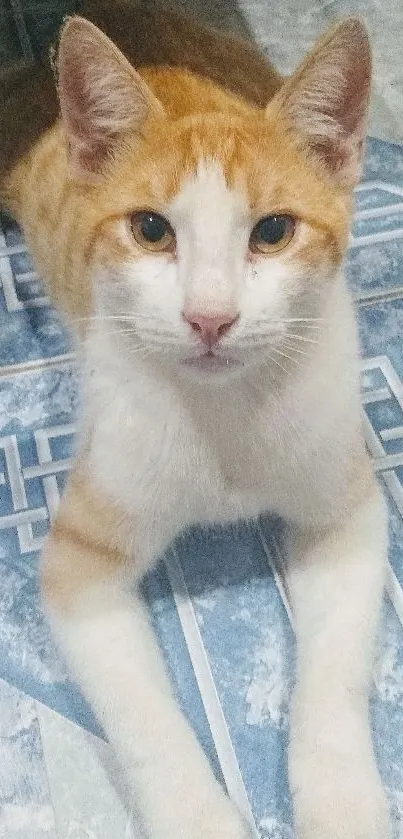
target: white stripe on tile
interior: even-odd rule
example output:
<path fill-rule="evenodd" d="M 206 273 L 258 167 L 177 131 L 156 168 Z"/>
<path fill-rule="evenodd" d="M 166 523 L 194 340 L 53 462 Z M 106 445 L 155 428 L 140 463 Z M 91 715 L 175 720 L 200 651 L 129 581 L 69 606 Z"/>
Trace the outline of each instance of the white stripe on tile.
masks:
<path fill-rule="evenodd" d="M 364 292 L 357 295 L 353 295 L 353 301 L 356 305 L 363 306 L 371 306 L 381 302 L 388 302 L 401 299 L 403 296 L 403 286 L 397 286 L 391 289 L 381 288 L 367 292 Z"/>
<path fill-rule="evenodd" d="M 8 365 L 1 367 L 0 365 L 0 378 L 11 378 L 18 374 L 26 374 L 41 372 L 46 369 L 54 369 L 66 367 L 70 367 L 76 360 L 76 353 L 67 353 L 65 354 L 44 359 L 42 358 L 35 360 Z"/>
<path fill-rule="evenodd" d="M 218 694 L 216 688 L 206 652 L 199 629 L 195 613 L 188 591 L 182 569 L 176 552 L 171 550 L 165 562 L 167 572 L 172 589 L 178 613 L 191 661 L 220 764 L 229 795 L 250 824 L 254 828 L 256 837 L 258 836 L 251 808 Z"/>
<path fill-rule="evenodd" d="M 46 464 L 52 462 L 52 455 L 50 445 L 50 440 L 62 436 L 74 435 L 76 428 L 72 423 L 63 425 L 37 429 L 34 433 L 39 463 Z M 43 477 L 42 479 L 50 520 L 54 521 L 60 501 L 60 496 L 56 476 L 51 474 Z"/>
<path fill-rule="evenodd" d="M 366 392 L 362 393 L 361 400 L 363 404 L 370 404 L 374 402 L 378 402 L 387 400 L 391 398 L 391 394 L 389 388 L 383 387 L 385 388 L 381 388 L 373 390 L 369 390 Z"/>
<path fill-rule="evenodd" d="M 24 303 L 18 299 L 15 286 L 14 278 L 10 262 L 7 256 L 3 257 L 0 253 L 0 269 L 1 283 L 8 313 L 18 311 L 24 309 Z"/>
<path fill-rule="evenodd" d="M 358 247 L 381 243 L 403 238 L 403 228 L 396 228 L 395 230 L 383 231 L 376 233 L 369 234 L 356 237 L 350 237 L 349 248 L 353 249 Z"/>
<path fill-rule="evenodd" d="M 63 472 L 70 470 L 73 464 L 73 458 L 67 458 L 60 460 L 56 460 L 46 463 L 22 468 L 22 473 L 25 480 Z"/>
<path fill-rule="evenodd" d="M 393 195 L 403 196 L 403 188 L 397 186 L 381 180 L 375 180 L 371 181 L 367 181 L 357 186 L 355 192 L 363 192 L 370 191 L 374 189 L 379 189 L 384 191 Z"/>
<path fill-rule="evenodd" d="M 264 533 L 259 522 L 258 529 L 261 542 L 268 564 L 271 570 L 281 598 L 292 628 L 294 628 L 293 623 L 293 618 L 285 571 L 285 561 L 280 549 L 276 538 L 272 534 L 270 537 L 272 551 L 269 547 Z"/>
<path fill-rule="evenodd" d="M 18 245 L 1 247 L 0 254 L 0 258 L 8 257 L 12 255 L 23 253 L 27 253 L 27 247 L 24 242 Z M 0 244 L 1 246 L 1 241 Z"/>
<path fill-rule="evenodd" d="M 390 360 L 387 356 L 381 357 L 380 367 L 394 395 L 398 401 L 403 411 L 403 384 L 396 372 Z"/>
<path fill-rule="evenodd" d="M 42 521 L 46 521 L 48 517 L 48 510 L 44 507 L 39 507 L 37 508 L 32 508 L 28 510 L 18 511 L 19 512 L 4 515 L 0 515 L 0 530 L 5 530 L 11 528 Z"/>
<path fill-rule="evenodd" d="M 380 436 L 383 441 L 390 441 L 400 439 L 403 435 L 403 425 L 395 426 L 396 427 L 384 429 L 379 432 Z"/>
<path fill-rule="evenodd" d="M 376 472 L 380 472 L 397 468 L 403 466 L 403 453 L 394 453 L 392 454 L 386 454 L 379 458 L 374 458 L 373 462 L 374 468 Z"/>
<path fill-rule="evenodd" d="M 402 626 L 403 624 L 403 593 L 402 588 L 390 564 L 387 566 L 386 589 L 393 606 Z"/>
<path fill-rule="evenodd" d="M 30 697 L 4 680 L 0 678 L 0 835 L 1 839 L 59 839 L 57 835 L 48 782 L 35 701 Z"/>
<path fill-rule="evenodd" d="M 26 509 L 28 505 L 24 484 L 21 480 L 21 463 L 16 435 L 11 435 L 3 438 L 0 442 L 0 449 L 3 449 L 7 467 L 8 477 L 12 498 L 14 510 Z"/>
<path fill-rule="evenodd" d="M 388 205 L 360 210 L 357 210 L 354 215 L 355 220 L 372 219 L 386 217 L 390 216 L 391 214 L 402 213 L 403 211 L 403 202 Z"/>
<path fill-rule="evenodd" d="M 123 803 L 128 797 L 122 770 L 118 766 L 111 748 L 108 744 L 37 701 L 37 709 L 52 804 L 58 830 L 58 839 L 69 839 L 81 837 L 90 839 L 140 839 L 140 832 L 133 819 Z"/>

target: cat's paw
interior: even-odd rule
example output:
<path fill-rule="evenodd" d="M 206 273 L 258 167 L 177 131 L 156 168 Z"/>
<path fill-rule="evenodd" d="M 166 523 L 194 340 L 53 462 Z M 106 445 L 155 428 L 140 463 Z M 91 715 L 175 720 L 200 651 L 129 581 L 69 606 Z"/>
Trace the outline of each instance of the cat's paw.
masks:
<path fill-rule="evenodd" d="M 148 819 L 146 825 L 146 831 L 150 839 L 256 839 L 254 828 L 250 826 L 235 806 L 215 782 L 213 792 L 208 795 L 203 795 L 201 791 L 194 790 L 183 796 L 181 800 L 169 801 L 166 809 L 167 800 L 159 801 L 159 808 L 154 807 L 153 812 L 148 814 Z"/>
<path fill-rule="evenodd" d="M 387 799 L 375 767 L 366 767 L 358 764 L 353 760 L 349 765 L 319 760 L 314 767 L 305 765 L 304 771 L 297 780 L 294 766 L 293 790 L 295 827 L 297 839 L 390 839 L 391 835 L 390 815 Z"/>
<path fill-rule="evenodd" d="M 255 831 L 241 815 L 238 810 L 230 800 L 224 795 L 219 807 L 209 810 L 203 809 L 194 825 L 195 830 L 192 833 L 191 839 L 255 839 Z"/>

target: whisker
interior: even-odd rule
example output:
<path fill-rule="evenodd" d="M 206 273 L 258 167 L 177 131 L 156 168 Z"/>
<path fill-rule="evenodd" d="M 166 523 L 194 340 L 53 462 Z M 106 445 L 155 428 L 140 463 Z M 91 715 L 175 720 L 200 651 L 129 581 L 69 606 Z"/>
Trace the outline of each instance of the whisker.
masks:
<path fill-rule="evenodd" d="M 290 371 L 286 368 L 279 362 L 274 358 L 272 356 L 268 356 L 268 360 L 269 360 L 275 364 L 288 375 L 290 375 Z M 266 359 L 266 363 L 267 365 L 267 361 Z"/>
<path fill-rule="evenodd" d="M 284 345 L 286 349 L 288 349 L 293 352 L 295 352 L 306 357 L 309 357 L 309 353 L 303 350 L 298 347 L 293 346 L 292 342 L 290 341 L 284 341 L 283 340 L 282 345 Z"/>
<path fill-rule="evenodd" d="M 87 323 L 103 321 L 111 321 L 109 320 L 124 322 L 136 323 L 138 319 L 156 321 L 153 316 L 144 314 L 139 312 L 134 312 L 130 315 L 125 314 L 103 315 L 95 315 L 77 318 L 72 319 L 72 323 L 81 323 L 79 322 Z"/>
<path fill-rule="evenodd" d="M 158 330 L 151 330 L 141 329 L 141 333 L 140 337 L 143 339 L 145 338 L 153 340 L 156 342 L 167 343 L 180 343 L 180 341 L 175 335 L 170 332 L 166 332 Z"/>
<path fill-rule="evenodd" d="M 274 352 L 288 359 L 299 366 L 301 366 L 300 362 L 296 359 L 289 355 L 274 347 L 272 347 L 272 352 Z"/>
<path fill-rule="evenodd" d="M 324 323 L 328 322 L 325 319 L 316 317 L 314 318 L 287 318 L 279 319 L 278 323 L 279 322 L 286 323 L 294 323 L 292 322 L 299 323 Z"/>
<path fill-rule="evenodd" d="M 149 347 L 136 347 L 131 350 L 128 353 L 126 357 L 128 358 L 132 358 L 133 356 L 138 355 L 143 350 L 143 354 L 142 358 L 146 358 L 156 352 L 157 352 L 157 348 Z"/>
<path fill-rule="evenodd" d="M 289 338 L 296 340 L 313 344 L 318 344 L 319 342 L 320 341 L 304 336 L 302 336 L 291 333 L 284 333 L 284 337 Z"/>
<path fill-rule="evenodd" d="M 137 330 L 132 328 L 128 328 L 120 329 L 116 328 L 111 330 L 102 331 L 102 336 L 108 337 L 113 335 L 117 336 L 124 335 L 136 335 L 137 337 Z"/>
<path fill-rule="evenodd" d="M 306 325 L 310 328 L 314 328 L 318 329 L 322 328 L 322 324 L 329 322 L 324 319 L 320 318 L 273 318 L 268 314 L 266 318 L 262 318 L 256 321 L 257 324 L 263 324 L 281 325 L 289 323 L 293 323 Z"/>

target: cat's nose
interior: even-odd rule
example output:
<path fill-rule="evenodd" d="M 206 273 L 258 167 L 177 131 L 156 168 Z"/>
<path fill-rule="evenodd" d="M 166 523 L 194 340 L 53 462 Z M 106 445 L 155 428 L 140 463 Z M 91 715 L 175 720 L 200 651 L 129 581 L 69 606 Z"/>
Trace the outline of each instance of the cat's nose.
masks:
<path fill-rule="evenodd" d="M 228 332 L 238 319 L 239 315 L 232 312 L 227 312 L 209 316 L 185 309 L 182 314 L 184 318 L 198 335 L 203 343 L 210 348 L 214 345 Z"/>

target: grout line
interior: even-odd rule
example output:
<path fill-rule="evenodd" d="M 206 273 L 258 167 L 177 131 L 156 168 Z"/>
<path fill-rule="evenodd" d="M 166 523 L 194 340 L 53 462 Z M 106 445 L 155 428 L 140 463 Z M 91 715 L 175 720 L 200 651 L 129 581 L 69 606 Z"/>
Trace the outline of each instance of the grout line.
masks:
<path fill-rule="evenodd" d="M 360 306 L 372 306 L 384 302 L 389 302 L 403 298 L 403 286 L 399 286 L 389 290 L 378 290 L 361 294 L 353 295 L 353 304 Z"/>
<path fill-rule="evenodd" d="M 48 790 L 49 801 L 53 814 L 54 825 L 56 836 L 61 838 L 62 834 L 60 822 L 56 810 L 55 797 L 53 793 L 51 780 L 52 781 L 49 769 L 49 755 L 47 742 L 43 732 L 43 720 L 41 712 L 41 707 L 43 704 L 38 700 L 34 700 L 36 714 L 42 750 L 43 761 Z"/>
<path fill-rule="evenodd" d="M 403 626 L 403 593 L 402 588 L 389 562 L 387 566 L 385 588 L 401 625 Z"/>

